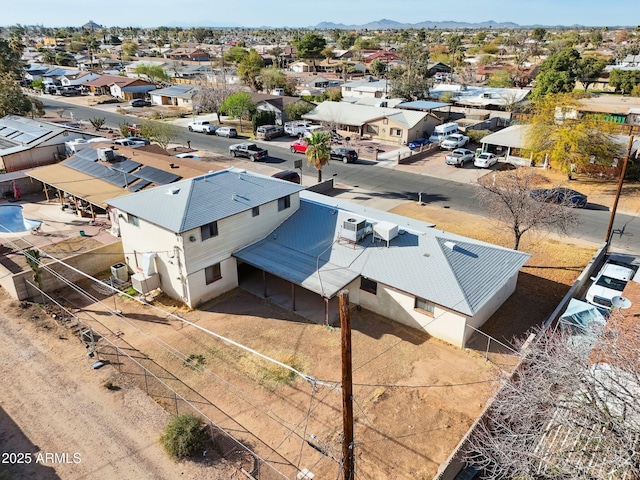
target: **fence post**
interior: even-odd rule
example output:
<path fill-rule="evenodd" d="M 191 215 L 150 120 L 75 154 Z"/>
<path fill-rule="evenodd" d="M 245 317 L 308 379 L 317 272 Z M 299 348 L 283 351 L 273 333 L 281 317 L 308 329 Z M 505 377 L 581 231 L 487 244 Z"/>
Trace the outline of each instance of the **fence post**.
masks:
<path fill-rule="evenodd" d="M 148 383 L 148 379 L 147 372 L 146 368 L 143 367 L 144 377 L 145 383 L 145 387 L 147 395 L 149 394 Z"/>
<path fill-rule="evenodd" d="M 176 417 L 179 414 L 178 405 L 177 393 L 174 390 L 174 400 L 176 413 Z"/>
<path fill-rule="evenodd" d="M 115 351 L 116 355 L 116 362 L 118 369 L 119 372 L 122 373 L 121 366 L 121 364 L 119 360 L 119 348 L 116 346 L 114 346 Z"/>

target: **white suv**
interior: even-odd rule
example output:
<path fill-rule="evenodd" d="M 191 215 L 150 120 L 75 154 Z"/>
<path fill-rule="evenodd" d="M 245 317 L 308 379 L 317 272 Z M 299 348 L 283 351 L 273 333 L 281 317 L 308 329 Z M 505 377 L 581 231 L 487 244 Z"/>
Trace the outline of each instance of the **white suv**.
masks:
<path fill-rule="evenodd" d="M 602 268 L 596 277 L 592 277 L 593 283 L 588 290 L 585 298 L 587 302 L 598 306 L 611 307 L 613 297 L 621 295 L 628 281 L 631 280 L 635 273 L 633 269 L 625 266 L 607 262 Z"/>

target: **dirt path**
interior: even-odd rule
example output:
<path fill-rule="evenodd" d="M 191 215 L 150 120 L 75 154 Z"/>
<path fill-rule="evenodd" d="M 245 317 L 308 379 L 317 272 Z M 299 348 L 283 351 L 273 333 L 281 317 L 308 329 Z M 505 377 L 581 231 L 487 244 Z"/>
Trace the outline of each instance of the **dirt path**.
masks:
<path fill-rule="evenodd" d="M 167 413 L 139 390 L 125 385 L 118 391 L 110 391 L 103 385 L 115 375 L 110 367 L 94 370 L 83 346 L 69 331 L 59 326 L 35 307 L 21 309 L 17 301 L 9 300 L 3 295 L 0 299 L 0 376 L 2 383 L 0 390 L 0 452 L 31 454 L 31 464 L 9 464 L 15 457 L 4 456 L 0 465 L 0 479 L 36 479 L 40 480 L 93 478 L 108 479 L 227 479 L 232 477 L 221 468 L 191 463 L 175 463 L 166 456 L 158 442 L 161 431 L 169 418 Z M 57 459 L 45 454 L 58 454 Z"/>

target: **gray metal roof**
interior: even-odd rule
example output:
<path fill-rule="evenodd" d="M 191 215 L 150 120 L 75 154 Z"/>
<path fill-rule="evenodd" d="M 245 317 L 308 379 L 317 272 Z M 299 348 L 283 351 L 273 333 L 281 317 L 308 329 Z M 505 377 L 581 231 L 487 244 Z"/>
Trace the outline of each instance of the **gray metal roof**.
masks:
<path fill-rule="evenodd" d="M 240 259 L 327 297 L 331 297 L 360 275 L 466 315 L 475 315 L 520 268 L 531 255 L 434 229 L 430 224 L 344 202 L 336 204 L 335 199 L 305 191 L 300 193 L 301 202 L 300 209 L 266 238 L 233 254 Z M 344 220 L 356 216 L 374 224 L 381 221 L 399 224 L 400 234 L 389 242 L 389 246 L 379 240 L 374 242 L 370 234 L 356 246 L 338 240 Z"/>
<path fill-rule="evenodd" d="M 432 101 L 418 100 L 420 101 L 403 102 L 397 105 L 397 108 L 415 109 L 422 110 L 429 110 L 441 108 L 451 106 L 451 104 L 449 103 L 436 102 Z"/>
<path fill-rule="evenodd" d="M 230 216 L 288 195 L 304 190 L 303 186 L 270 177 L 252 173 L 240 169 L 230 168 L 143 191 L 105 201 L 110 205 L 173 232 L 181 233 Z"/>
<path fill-rule="evenodd" d="M 316 106 L 313 110 L 302 116 L 303 118 L 315 121 L 322 122 L 336 123 L 344 125 L 350 125 L 361 126 L 367 123 L 383 118 L 388 118 L 405 127 L 411 128 L 423 119 L 427 114 L 426 112 L 405 110 L 391 108 L 361 105 L 353 104 L 345 102 L 333 102 L 325 101 Z"/>
<path fill-rule="evenodd" d="M 193 86 L 185 86 L 176 85 L 165 88 L 154 90 L 149 95 L 158 95 L 171 97 L 186 98 L 191 98 L 196 93 L 197 89 Z"/>

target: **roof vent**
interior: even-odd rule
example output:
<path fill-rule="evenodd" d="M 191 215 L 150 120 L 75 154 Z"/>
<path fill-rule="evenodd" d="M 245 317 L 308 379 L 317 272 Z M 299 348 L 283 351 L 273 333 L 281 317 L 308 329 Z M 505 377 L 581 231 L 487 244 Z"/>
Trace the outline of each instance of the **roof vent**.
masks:
<path fill-rule="evenodd" d="M 455 250 L 455 247 L 458 245 L 454 242 L 450 241 L 447 241 L 443 244 L 447 247 L 452 250 Z"/>
<path fill-rule="evenodd" d="M 167 195 L 174 196 L 178 194 L 180 192 L 180 188 L 176 187 L 170 187 L 166 192 Z"/>

